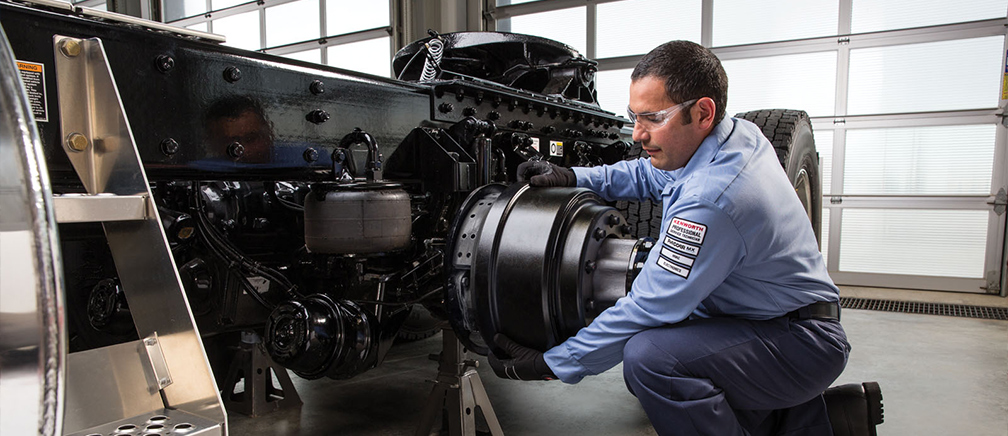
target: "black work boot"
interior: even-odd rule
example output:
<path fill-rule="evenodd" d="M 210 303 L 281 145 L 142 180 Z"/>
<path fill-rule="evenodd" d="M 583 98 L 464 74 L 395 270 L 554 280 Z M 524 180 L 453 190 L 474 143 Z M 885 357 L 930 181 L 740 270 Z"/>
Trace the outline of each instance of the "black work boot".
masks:
<path fill-rule="evenodd" d="M 881 391 L 878 382 L 866 382 L 861 384 L 849 384 L 829 388 L 824 392 L 823 396 L 827 406 L 829 418 L 833 429 L 834 436 L 877 436 L 876 425 L 883 423 L 883 412 Z"/>

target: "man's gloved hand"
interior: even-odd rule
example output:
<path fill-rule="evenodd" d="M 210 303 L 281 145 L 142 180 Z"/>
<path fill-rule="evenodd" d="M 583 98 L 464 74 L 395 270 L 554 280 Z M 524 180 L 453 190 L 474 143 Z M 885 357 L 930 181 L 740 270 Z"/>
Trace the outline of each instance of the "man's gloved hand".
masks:
<path fill-rule="evenodd" d="M 500 359 L 492 352 L 489 357 L 490 365 L 498 377 L 519 380 L 553 380 L 557 378 L 544 360 L 543 353 L 521 345 L 515 342 L 506 336 L 498 333 L 494 337 L 494 342 L 508 354 L 505 359 Z"/>
<path fill-rule="evenodd" d="M 538 160 L 536 161 L 527 161 L 520 164 L 517 169 L 517 178 L 518 182 L 529 181 L 531 186 L 542 187 L 575 187 L 577 182 L 574 172 L 568 168 L 552 164 L 547 161 Z"/>

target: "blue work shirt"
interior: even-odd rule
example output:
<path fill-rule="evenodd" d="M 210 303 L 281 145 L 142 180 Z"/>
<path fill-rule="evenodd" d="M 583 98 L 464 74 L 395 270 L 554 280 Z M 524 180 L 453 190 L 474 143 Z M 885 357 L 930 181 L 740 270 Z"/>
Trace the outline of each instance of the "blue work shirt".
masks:
<path fill-rule="evenodd" d="M 728 117 L 713 128 L 684 167 L 670 172 L 654 168 L 647 158 L 590 168 L 574 168 L 579 186 L 592 189 L 608 200 L 651 200 L 662 204 L 661 236 L 649 254 L 644 267 L 632 285 L 630 293 L 565 342 L 547 351 L 544 358 L 554 373 L 566 383 L 576 383 L 586 375 L 601 373 L 622 361 L 624 344 L 637 332 L 694 317 L 733 317 L 758 320 L 774 318 L 819 301 L 838 301 L 838 290 L 829 276 L 809 220 L 769 141 L 752 122 Z"/>

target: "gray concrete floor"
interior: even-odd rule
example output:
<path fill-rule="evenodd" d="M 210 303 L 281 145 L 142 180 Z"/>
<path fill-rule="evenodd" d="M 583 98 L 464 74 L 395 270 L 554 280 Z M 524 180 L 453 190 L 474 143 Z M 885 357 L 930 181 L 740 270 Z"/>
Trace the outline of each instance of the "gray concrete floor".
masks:
<path fill-rule="evenodd" d="M 879 436 L 941 435 L 1008 436 L 1008 322 L 870 311 L 846 310 L 842 321 L 853 347 L 848 366 L 836 384 L 874 380 L 880 383 L 884 395 L 885 423 L 878 427 Z M 257 419 L 230 413 L 230 435 L 413 435 L 432 385 L 425 381 L 436 377 L 438 365 L 427 356 L 440 350 L 440 336 L 395 346 L 381 366 L 352 379 L 340 381 L 326 379 L 310 381 L 293 378 L 304 405 L 298 410 L 282 410 Z M 565 385 L 559 382 L 516 382 L 496 378 L 482 357 L 479 372 L 506 435 L 655 435 L 636 399 L 626 391 L 619 367 L 575 385 Z M 928 298 L 934 302 L 946 297 L 960 304 L 1004 305 L 1004 298 L 996 297 L 986 300 L 955 294 Z M 881 299 L 868 288 L 844 289 L 843 295 Z M 919 298 L 920 294 L 904 294 Z"/>

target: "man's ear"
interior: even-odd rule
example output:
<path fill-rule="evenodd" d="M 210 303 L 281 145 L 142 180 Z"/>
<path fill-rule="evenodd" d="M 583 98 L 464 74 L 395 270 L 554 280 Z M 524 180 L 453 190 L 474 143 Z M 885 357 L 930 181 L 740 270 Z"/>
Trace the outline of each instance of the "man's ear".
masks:
<path fill-rule="evenodd" d="M 716 109 L 716 104 L 710 97 L 703 97 L 696 102 L 691 109 L 691 117 L 695 120 L 697 127 L 701 130 L 708 130 L 713 128 Z"/>

